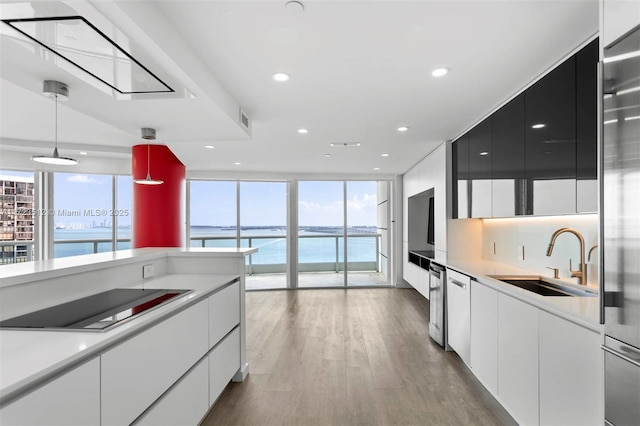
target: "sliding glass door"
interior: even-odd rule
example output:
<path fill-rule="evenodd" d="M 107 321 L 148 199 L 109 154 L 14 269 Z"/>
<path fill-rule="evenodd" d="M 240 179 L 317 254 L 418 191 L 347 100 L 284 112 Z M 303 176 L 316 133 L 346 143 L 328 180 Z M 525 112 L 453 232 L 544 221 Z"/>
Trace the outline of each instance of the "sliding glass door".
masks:
<path fill-rule="evenodd" d="M 345 222 L 344 205 L 344 181 L 299 181 L 298 186 L 298 287 L 341 287 L 345 286 L 344 269 L 344 226 Z"/>
<path fill-rule="evenodd" d="M 382 243 L 382 232 L 388 227 L 383 223 L 386 216 L 383 212 L 388 207 L 378 200 L 378 189 L 383 184 L 373 181 L 350 181 L 346 183 L 347 247 L 347 286 L 364 286 L 387 285 L 387 280 L 383 270 L 383 264 L 386 260 L 381 254 L 383 250 Z M 378 214 L 379 205 L 381 205 L 380 218 Z M 381 187 L 386 190 L 386 183 Z"/>
<path fill-rule="evenodd" d="M 386 246 L 388 239 L 382 238 L 388 231 L 387 196 L 387 182 L 365 181 L 299 181 L 298 186 L 298 288 L 388 285 L 387 270 Z M 383 195 L 383 200 L 379 202 L 379 194 Z"/>
<path fill-rule="evenodd" d="M 240 242 L 242 247 L 255 247 L 259 249 L 257 253 L 246 258 L 246 289 L 264 289 L 287 288 L 287 184 L 283 182 L 240 182 Z"/>

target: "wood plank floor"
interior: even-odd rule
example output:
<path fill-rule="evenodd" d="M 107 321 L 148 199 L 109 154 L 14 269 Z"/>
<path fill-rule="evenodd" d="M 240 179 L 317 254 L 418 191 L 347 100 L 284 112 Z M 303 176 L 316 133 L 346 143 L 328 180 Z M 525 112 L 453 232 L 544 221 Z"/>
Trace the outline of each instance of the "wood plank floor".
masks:
<path fill-rule="evenodd" d="M 246 296 L 247 322 L 247 357 L 251 368 L 246 382 L 229 384 L 202 424 L 207 425 L 511 425 L 516 423 L 471 374 L 455 354 L 445 352 L 428 338 L 428 301 L 412 289 L 323 289 L 315 290 L 250 292 Z"/>

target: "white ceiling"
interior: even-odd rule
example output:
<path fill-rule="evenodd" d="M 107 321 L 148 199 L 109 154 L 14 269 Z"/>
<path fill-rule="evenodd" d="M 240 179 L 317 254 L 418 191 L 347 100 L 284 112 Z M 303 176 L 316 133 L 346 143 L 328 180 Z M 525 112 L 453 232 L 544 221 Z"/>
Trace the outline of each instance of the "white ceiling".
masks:
<path fill-rule="evenodd" d="M 296 13 L 280 1 L 195 1 L 191 0 L 47 2 L 43 11 L 42 3 L 1 0 L 0 15 L 4 20 L 31 11 L 43 16 L 82 15 L 106 34 L 123 33 L 139 61 L 177 90 L 177 94 L 129 98 L 113 96 L 103 85 L 43 53 L 3 23 L 0 32 L 0 150 L 36 153 L 51 151 L 54 121 L 52 100 L 41 95 L 43 79 L 56 79 L 70 84 L 70 99 L 59 108 L 59 143 L 63 155 L 74 156 L 82 149 L 94 157 L 128 156 L 131 146 L 141 143 L 140 127 L 156 127 L 159 143 L 167 144 L 191 172 L 360 174 L 364 176 L 401 174 L 445 140 L 453 139 L 592 37 L 598 30 L 598 0 L 422 1 L 304 1 L 304 13 Z M 241 106 L 253 122 L 250 136 L 238 124 L 238 110 Z M 444 65 L 452 70 L 446 77 L 433 78 L 430 71 Z M 279 71 L 292 75 L 287 83 L 276 83 L 270 76 Z M 329 143 L 360 142 L 359 148 L 332 148 Z M 395 131 L 402 124 L 411 127 L 407 133 Z M 296 132 L 301 126 L 310 130 L 305 136 Z"/>

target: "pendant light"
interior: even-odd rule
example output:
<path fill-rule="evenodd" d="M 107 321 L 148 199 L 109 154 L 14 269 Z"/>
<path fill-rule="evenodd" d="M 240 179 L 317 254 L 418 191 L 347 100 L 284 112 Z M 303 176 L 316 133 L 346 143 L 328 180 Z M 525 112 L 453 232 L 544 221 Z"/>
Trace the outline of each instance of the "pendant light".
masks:
<path fill-rule="evenodd" d="M 72 158 L 59 156 L 57 144 L 58 142 L 58 100 L 67 100 L 69 95 L 68 86 L 64 83 L 52 80 L 45 80 L 43 86 L 43 92 L 45 96 L 54 97 L 55 101 L 55 142 L 53 154 L 51 156 L 41 155 L 32 156 L 32 160 L 41 163 L 57 165 L 73 165 L 78 164 L 78 161 Z"/>
<path fill-rule="evenodd" d="M 146 185 L 159 185 L 164 183 L 163 180 L 155 180 L 151 178 L 150 173 L 150 140 L 156 140 L 156 130 L 152 128 L 141 128 L 141 135 L 143 139 L 147 140 L 147 173 L 146 178 L 142 179 L 134 179 L 133 182 L 137 184 Z"/>

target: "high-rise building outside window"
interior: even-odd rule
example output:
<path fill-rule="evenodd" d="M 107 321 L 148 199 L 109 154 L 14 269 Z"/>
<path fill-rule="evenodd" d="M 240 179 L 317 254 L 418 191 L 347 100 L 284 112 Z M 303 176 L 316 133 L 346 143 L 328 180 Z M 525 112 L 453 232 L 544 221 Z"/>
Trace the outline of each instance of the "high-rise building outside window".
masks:
<path fill-rule="evenodd" d="M 33 260 L 34 224 L 34 178 L 32 172 L 25 172 L 0 170 L 0 264 L 23 262 Z"/>

